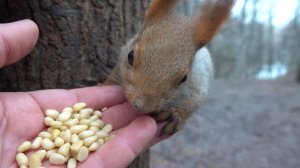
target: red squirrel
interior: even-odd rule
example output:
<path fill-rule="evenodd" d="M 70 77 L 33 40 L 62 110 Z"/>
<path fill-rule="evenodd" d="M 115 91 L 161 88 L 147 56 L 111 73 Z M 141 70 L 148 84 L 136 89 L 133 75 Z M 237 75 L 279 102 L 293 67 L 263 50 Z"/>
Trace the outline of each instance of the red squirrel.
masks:
<path fill-rule="evenodd" d="M 209 51 L 204 46 L 213 38 L 229 15 L 235 0 L 206 0 L 201 6 L 199 15 L 191 18 L 179 15 L 175 11 L 176 4 L 181 0 L 153 0 L 147 12 L 142 28 L 122 49 L 119 57 L 119 61 L 104 84 L 119 84 L 124 88 L 124 92 L 128 100 L 132 105 L 135 110 L 149 114 L 158 122 L 166 122 L 162 132 L 163 135 L 170 135 L 175 133 L 181 129 L 185 121 L 193 112 L 197 111 L 207 96 L 209 87 L 213 76 L 213 66 Z"/>

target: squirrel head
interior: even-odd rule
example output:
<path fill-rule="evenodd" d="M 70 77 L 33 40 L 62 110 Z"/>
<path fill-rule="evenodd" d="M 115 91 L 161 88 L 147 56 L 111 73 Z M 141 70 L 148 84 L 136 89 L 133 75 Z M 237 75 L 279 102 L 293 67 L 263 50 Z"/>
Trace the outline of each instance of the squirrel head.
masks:
<path fill-rule="evenodd" d="M 146 113 L 154 111 L 160 111 L 166 104 L 170 103 L 171 98 L 176 95 L 179 87 L 189 80 L 189 74 L 196 51 L 201 48 L 209 42 L 219 29 L 228 16 L 231 8 L 233 4 L 233 0 L 207 0 L 202 6 L 201 12 L 199 16 L 194 18 L 188 18 L 175 14 L 174 9 L 178 0 L 153 0 L 148 10 L 142 29 L 122 50 L 121 55 L 120 75 L 125 90 L 125 94 L 135 109 Z"/>

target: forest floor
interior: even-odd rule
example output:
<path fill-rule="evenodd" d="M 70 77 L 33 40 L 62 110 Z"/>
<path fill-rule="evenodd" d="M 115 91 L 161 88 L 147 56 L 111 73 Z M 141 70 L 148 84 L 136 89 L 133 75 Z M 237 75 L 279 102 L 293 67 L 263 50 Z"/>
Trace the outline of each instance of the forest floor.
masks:
<path fill-rule="evenodd" d="M 153 168 L 284 168 L 300 168 L 300 85 L 287 78 L 273 81 L 244 81 L 216 80 L 209 98 L 201 110 L 188 120 L 183 130 L 175 135 L 171 138 L 160 143 L 151 149 L 151 156 L 150 167 Z"/>

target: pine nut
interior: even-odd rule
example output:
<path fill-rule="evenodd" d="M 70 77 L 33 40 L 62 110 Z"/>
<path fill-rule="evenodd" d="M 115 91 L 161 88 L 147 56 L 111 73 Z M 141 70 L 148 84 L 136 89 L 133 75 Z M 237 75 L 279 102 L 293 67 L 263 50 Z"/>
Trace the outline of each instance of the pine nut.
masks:
<path fill-rule="evenodd" d="M 60 113 L 58 118 L 57 119 L 58 121 L 62 121 L 62 122 L 66 121 L 70 119 L 72 114 L 71 112 L 63 112 L 61 113 Z"/>
<path fill-rule="evenodd" d="M 102 128 L 104 125 L 103 121 L 99 120 L 96 120 L 92 122 L 91 121 L 90 126 L 98 127 L 96 128 Z"/>
<path fill-rule="evenodd" d="M 92 131 L 98 132 L 99 130 L 99 128 L 92 126 L 88 129 L 90 130 L 94 130 Z"/>
<path fill-rule="evenodd" d="M 51 122 L 53 122 L 55 120 L 50 117 L 45 117 L 44 122 L 44 123 L 46 126 L 50 126 Z"/>
<path fill-rule="evenodd" d="M 80 122 L 79 121 L 76 117 L 75 119 L 72 119 L 65 122 L 65 125 L 72 126 L 76 125 Z"/>
<path fill-rule="evenodd" d="M 66 157 L 66 163 L 71 156 L 71 153 L 69 153 L 71 152 L 67 153 L 65 159 Z"/>
<path fill-rule="evenodd" d="M 64 112 L 68 112 L 73 113 L 73 108 L 71 107 L 66 107 L 61 111 Z"/>
<path fill-rule="evenodd" d="M 49 127 L 48 127 L 47 131 L 50 132 L 52 132 L 54 129 L 55 128 Z"/>
<path fill-rule="evenodd" d="M 73 118 L 78 119 L 79 119 L 80 114 L 76 113 L 77 114 L 74 114 Z"/>
<path fill-rule="evenodd" d="M 95 111 L 91 108 L 85 108 L 79 111 L 81 112 L 78 113 L 86 112 L 90 114 L 90 115 Z"/>
<path fill-rule="evenodd" d="M 77 112 L 86 107 L 88 105 L 86 103 L 80 102 L 82 103 L 77 103 L 73 105 L 73 109 L 76 113 Z"/>
<path fill-rule="evenodd" d="M 43 138 L 39 137 L 36 137 L 38 138 L 34 138 L 36 139 L 32 142 L 31 149 L 36 149 L 40 148 L 41 145 L 43 141 Z"/>
<path fill-rule="evenodd" d="M 77 160 L 80 162 L 84 161 L 88 156 L 89 155 L 89 151 L 87 147 L 83 146 L 82 146 L 78 152 L 77 156 Z"/>
<path fill-rule="evenodd" d="M 51 132 L 51 139 L 54 140 L 61 134 L 61 131 L 58 129 L 53 129 Z"/>
<path fill-rule="evenodd" d="M 111 132 L 113 128 L 111 124 L 109 124 L 105 125 L 102 129 L 104 131 L 108 133 L 110 133 Z"/>
<path fill-rule="evenodd" d="M 72 158 L 71 157 L 68 161 L 67 166 L 67 168 L 76 168 L 77 164 L 77 163 L 76 159 Z"/>
<path fill-rule="evenodd" d="M 42 147 L 47 150 L 50 150 L 54 148 L 55 146 L 54 142 L 49 139 L 50 138 L 45 138 L 42 143 Z"/>
<path fill-rule="evenodd" d="M 102 130 L 98 132 L 97 131 L 96 136 L 99 138 L 104 138 L 108 136 L 108 133 Z"/>
<path fill-rule="evenodd" d="M 96 115 L 94 115 L 90 117 L 89 120 L 92 121 L 98 120 L 100 118 Z"/>
<path fill-rule="evenodd" d="M 94 142 L 89 146 L 88 150 L 91 151 L 96 151 L 100 146 L 98 142 Z"/>
<path fill-rule="evenodd" d="M 58 153 L 66 157 L 67 157 L 70 151 L 71 145 L 70 143 L 67 143 L 63 145 L 58 149 Z"/>
<path fill-rule="evenodd" d="M 27 166 L 28 164 L 28 160 L 27 156 L 23 153 L 18 153 L 16 156 L 16 160 L 19 166 Z"/>
<path fill-rule="evenodd" d="M 76 142 L 80 140 L 79 136 L 76 134 L 72 134 L 71 141 L 73 145 L 75 142 Z"/>
<path fill-rule="evenodd" d="M 57 137 L 54 142 L 56 147 L 61 147 L 64 143 L 64 139 L 60 137 Z"/>
<path fill-rule="evenodd" d="M 54 121 L 50 123 L 50 126 L 53 128 L 60 128 L 62 126 L 62 122 L 60 121 Z"/>
<path fill-rule="evenodd" d="M 17 151 L 20 153 L 21 153 L 25 152 L 31 148 L 31 142 L 30 141 L 26 141 L 24 142 L 18 147 Z"/>
<path fill-rule="evenodd" d="M 84 119 L 80 120 L 79 124 L 84 125 L 89 125 L 91 122 L 91 120 L 87 119 Z"/>
<path fill-rule="evenodd" d="M 65 163 L 66 162 L 66 158 L 62 155 L 57 153 L 53 153 L 50 155 L 49 162 L 52 164 L 59 165 Z"/>
<path fill-rule="evenodd" d="M 44 140 L 46 138 L 51 139 L 51 134 L 49 132 L 43 131 L 39 133 L 38 136 L 39 137 L 43 138 Z"/>
<path fill-rule="evenodd" d="M 71 145 L 71 152 L 74 153 L 78 153 L 78 152 L 83 145 L 83 140 L 80 140 Z"/>
<path fill-rule="evenodd" d="M 57 110 L 51 109 L 47 109 L 45 112 L 46 116 L 51 117 L 49 118 L 55 119 L 59 116 L 59 112 Z"/>
<path fill-rule="evenodd" d="M 80 113 L 79 119 L 82 119 L 80 120 L 85 119 L 91 118 L 90 117 L 90 113 L 87 111 L 80 111 L 79 115 Z"/>
<path fill-rule="evenodd" d="M 95 112 L 94 110 L 94 115 L 98 116 L 99 118 L 102 117 L 102 112 L 101 112 L 97 110 Z"/>
<path fill-rule="evenodd" d="M 63 125 L 58 128 L 63 131 L 64 131 L 68 129 L 68 127 Z"/>
<path fill-rule="evenodd" d="M 48 150 L 46 153 L 46 157 L 49 158 L 50 158 L 50 157 L 53 153 L 57 153 L 58 151 L 58 149 L 56 148 L 54 149 Z"/>
<path fill-rule="evenodd" d="M 29 159 L 29 168 L 37 168 L 42 166 L 42 163 L 40 158 L 39 155 L 38 155 L 34 153 L 32 154 L 31 155 Z"/>
<path fill-rule="evenodd" d="M 86 131 L 82 131 L 79 135 L 80 139 L 84 139 L 89 137 L 95 135 L 95 131 L 91 130 L 84 130 Z"/>
<path fill-rule="evenodd" d="M 96 136 L 92 136 L 87 138 L 86 138 L 82 141 L 84 141 L 84 145 L 88 147 L 93 143 L 96 141 L 97 141 L 98 137 Z"/>
<path fill-rule="evenodd" d="M 47 154 L 46 150 L 40 150 L 36 152 L 35 152 L 40 158 L 42 161 L 46 156 L 46 152 Z"/>
<path fill-rule="evenodd" d="M 100 146 L 104 144 L 104 142 L 105 144 L 104 139 L 100 138 L 102 139 L 100 139 L 97 141 L 99 145 Z"/>
<path fill-rule="evenodd" d="M 67 131 L 66 129 L 62 135 L 62 139 L 63 138 L 65 142 L 71 142 L 72 134 L 72 133 L 70 129 L 67 129 Z"/>
<path fill-rule="evenodd" d="M 51 109 L 45 110 L 44 124 L 48 127 L 46 131 L 41 131 L 31 144 L 30 140 L 24 142 L 16 149 L 19 153 L 16 155 L 16 159 L 20 167 L 27 168 L 28 164 L 30 168 L 34 167 L 42 168 L 42 160 L 46 157 L 48 158 L 50 163 L 58 165 L 63 164 L 67 162 L 67 168 L 76 168 L 77 161 L 82 162 L 88 157 L 89 153 L 95 151 L 103 144 L 110 139 L 109 133 L 112 131 L 112 125 L 109 124 L 105 125 L 101 119 L 102 113 L 107 109 L 106 107 L 100 110 L 102 111 L 96 110 L 95 111 L 91 108 L 86 108 L 86 103 L 78 103 L 70 107 L 65 107 L 60 114 L 57 110 Z M 41 149 L 31 154 L 29 160 L 23 152 L 32 149 Z"/>
<path fill-rule="evenodd" d="M 87 130 L 88 126 L 86 125 L 74 125 L 76 126 L 72 126 L 71 129 L 72 133 L 76 133 L 77 134 L 85 130 Z"/>

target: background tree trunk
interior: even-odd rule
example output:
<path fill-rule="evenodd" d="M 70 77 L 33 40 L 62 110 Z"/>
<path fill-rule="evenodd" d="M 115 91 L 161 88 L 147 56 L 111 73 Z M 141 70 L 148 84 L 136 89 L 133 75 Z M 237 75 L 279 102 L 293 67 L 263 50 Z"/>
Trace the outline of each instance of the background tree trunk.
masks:
<path fill-rule="evenodd" d="M 296 80 L 299 84 L 300 82 L 300 60 L 298 63 L 298 66 L 296 74 Z"/>
<path fill-rule="evenodd" d="M 115 64 L 121 46 L 138 31 L 141 25 L 145 12 L 150 0 L 136 0 L 132 1 L 120 0 L 109 0 L 105 1 L 93 0 L 82 1 L 68 0 L 42 0 L 38 1 L 34 0 L 21 1 L 17 0 L 0 0 L 0 22 L 9 22 L 26 18 L 30 18 L 38 24 L 40 31 L 40 37 L 37 45 L 28 57 L 17 63 L 0 70 L 0 91 L 24 91 L 41 89 L 60 88 L 66 88 L 66 89 L 97 84 L 105 79 L 107 73 L 107 69 L 111 69 Z M 143 156 L 135 160 L 131 167 L 148 167 L 149 154 L 147 152 Z"/>

